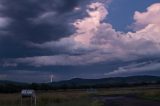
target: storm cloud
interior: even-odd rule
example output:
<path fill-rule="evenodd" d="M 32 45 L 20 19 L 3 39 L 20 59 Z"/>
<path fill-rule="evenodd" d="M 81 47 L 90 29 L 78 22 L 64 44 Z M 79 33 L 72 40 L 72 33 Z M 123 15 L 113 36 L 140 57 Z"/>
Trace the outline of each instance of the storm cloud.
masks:
<path fill-rule="evenodd" d="M 137 59 L 142 58 L 147 55 L 158 55 L 160 52 L 159 40 L 160 26 L 158 22 L 154 23 L 152 21 L 155 17 L 153 16 L 151 21 L 147 23 L 146 24 L 145 28 L 139 30 L 135 32 L 129 32 L 127 33 L 119 32 L 112 28 L 112 25 L 108 23 L 103 22 L 104 18 L 108 15 L 108 12 L 106 8 L 103 3 L 97 2 L 88 5 L 86 11 L 88 14 L 88 16 L 82 19 L 77 19 L 73 24 L 76 29 L 76 32 L 68 37 L 61 38 L 60 40 L 56 41 L 48 41 L 40 44 L 36 43 L 34 43 L 30 44 L 34 47 L 41 48 L 47 48 L 51 50 L 57 48 L 65 48 L 70 55 L 68 54 L 60 54 L 52 56 L 38 56 L 22 58 L 19 58 L 15 60 L 18 63 L 26 63 L 30 65 L 36 66 L 57 65 L 74 65 L 89 64 L 111 60 L 120 59 L 120 60 L 129 61 L 133 59 Z M 156 12 L 158 8 L 159 10 L 159 5 L 157 4 L 153 4 L 148 11 L 144 13 L 140 13 L 136 12 L 135 13 L 135 17 L 136 17 L 138 13 L 138 17 L 143 17 L 145 18 L 144 14 L 147 14 L 147 12 Z M 139 18 L 136 18 L 135 22 L 135 23 L 140 22 Z M 74 53 L 79 53 L 79 55 L 74 55 Z M 154 10 L 156 7 L 155 11 Z"/>
<path fill-rule="evenodd" d="M 160 47 L 160 22 L 158 18 L 160 14 L 160 3 L 151 4 L 144 12 L 135 10 L 132 17 L 134 21 L 132 23 L 131 27 L 132 31 L 125 32 L 121 31 L 117 31 L 107 20 L 110 13 L 109 9 L 111 2 L 116 2 L 113 0 L 88 0 L 84 1 L 76 0 L 29 0 L 25 1 L 19 0 L 15 0 L 14 2 L 10 0 L 0 0 L 0 67 L 5 70 L 28 70 L 29 72 L 33 70 L 42 70 L 42 73 L 45 69 L 49 71 L 57 67 L 79 67 L 91 67 L 98 64 L 106 64 L 108 66 L 104 67 L 101 77 L 116 75 L 114 74 L 120 73 L 145 72 L 146 68 L 153 70 L 159 69 L 157 60 L 151 63 L 147 62 L 153 59 L 151 58 L 159 59 Z M 144 63 L 150 64 L 148 66 L 144 66 L 140 68 L 135 68 L 140 65 Z M 107 64 L 115 63 L 116 61 L 115 67 L 111 69 Z M 3 72 L 0 78 L 6 77 L 6 74 Z M 134 61 L 135 67 L 131 67 Z M 148 60 L 142 61 L 138 61 L 145 59 L 148 58 Z M 106 73 L 104 69 L 109 69 Z M 153 66 L 157 68 L 155 69 L 153 67 Z M 49 72 L 47 75 L 51 73 Z"/>

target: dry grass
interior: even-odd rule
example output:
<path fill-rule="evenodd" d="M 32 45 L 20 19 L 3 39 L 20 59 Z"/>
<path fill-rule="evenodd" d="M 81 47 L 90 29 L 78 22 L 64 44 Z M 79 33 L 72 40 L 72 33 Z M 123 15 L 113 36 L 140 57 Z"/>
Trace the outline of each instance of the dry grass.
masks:
<path fill-rule="evenodd" d="M 0 106 L 8 106 L 6 105 L 10 106 L 13 106 L 20 105 L 20 95 L 16 94 L 0 94 Z"/>
<path fill-rule="evenodd" d="M 157 93 L 155 94 L 160 93 L 160 88 L 156 88 L 155 86 L 154 88 L 148 87 L 128 87 L 130 88 L 127 87 L 125 88 L 116 88 L 102 89 L 99 90 L 98 95 L 129 95 L 127 94 L 139 95 L 151 93 Z"/>
<path fill-rule="evenodd" d="M 41 93 L 37 93 L 37 106 L 102 106 L 102 102 L 101 104 L 97 99 L 97 101 L 93 101 L 88 94 L 84 91 L 66 91 L 64 92 L 53 92 Z M 20 106 L 21 104 L 20 100 L 20 95 L 18 94 L 0 94 L 0 106 Z M 30 101 L 28 100 L 23 101 L 24 104 L 29 105 Z"/>
<path fill-rule="evenodd" d="M 98 100 L 94 100 L 92 97 L 93 95 L 89 94 L 85 91 L 81 90 L 77 91 L 71 90 L 69 91 L 57 91 L 43 92 L 37 93 L 37 106 L 103 106 L 103 103 Z M 94 95 L 124 95 L 133 94 L 143 98 L 148 99 L 160 100 L 160 89 L 156 88 L 140 87 L 133 87 L 131 88 L 119 88 L 101 89 L 97 90 L 97 93 L 95 94 Z M 0 94 L 0 106 L 20 106 L 20 94 L 16 93 L 18 94 Z M 29 99 L 28 102 L 26 99 L 25 103 L 28 104 L 30 103 Z M 23 106 L 25 106 L 24 104 Z"/>

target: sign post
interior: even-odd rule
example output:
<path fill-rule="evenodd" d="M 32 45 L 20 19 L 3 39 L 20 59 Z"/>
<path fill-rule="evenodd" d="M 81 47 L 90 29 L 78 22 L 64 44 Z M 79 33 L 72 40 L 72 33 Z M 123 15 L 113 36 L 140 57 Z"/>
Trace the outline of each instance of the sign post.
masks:
<path fill-rule="evenodd" d="M 36 95 L 34 90 L 29 90 L 31 89 L 27 90 L 22 90 L 21 93 L 21 106 L 23 106 L 23 99 L 25 98 L 29 98 L 30 100 L 30 105 L 32 106 L 33 103 L 34 105 L 35 106 L 36 106 L 37 102 L 36 104 L 37 100 L 36 102 Z"/>

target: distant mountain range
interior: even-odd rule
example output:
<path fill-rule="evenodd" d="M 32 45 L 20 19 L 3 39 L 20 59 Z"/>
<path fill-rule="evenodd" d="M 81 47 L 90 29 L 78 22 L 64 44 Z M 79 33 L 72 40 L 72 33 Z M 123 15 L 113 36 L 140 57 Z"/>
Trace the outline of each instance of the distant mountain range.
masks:
<path fill-rule="evenodd" d="M 27 84 L 29 83 L 15 81 L 4 80 L 0 80 L 0 84 Z"/>
<path fill-rule="evenodd" d="M 61 89 L 84 88 L 88 88 L 93 87 L 98 88 L 115 87 L 132 86 L 154 84 L 160 84 L 160 77 L 158 76 L 131 76 L 127 77 L 116 77 L 110 78 L 92 79 L 88 79 L 76 78 L 69 80 L 60 81 L 51 83 L 34 83 L 30 84 L 26 83 L 22 83 L 10 81 L 0 81 L 0 92 L 12 92 L 10 91 L 11 89 L 13 93 L 15 91 L 20 91 L 22 89 L 27 89 L 44 90 Z"/>
<path fill-rule="evenodd" d="M 160 77 L 158 76 L 131 76 L 127 77 L 114 77 L 110 78 L 94 79 L 88 79 L 76 78 L 69 80 L 67 80 L 56 82 L 51 83 L 51 85 L 56 86 L 77 86 L 75 87 L 82 86 L 106 86 L 104 87 L 111 86 L 126 85 L 146 84 L 155 84 L 160 83 Z"/>

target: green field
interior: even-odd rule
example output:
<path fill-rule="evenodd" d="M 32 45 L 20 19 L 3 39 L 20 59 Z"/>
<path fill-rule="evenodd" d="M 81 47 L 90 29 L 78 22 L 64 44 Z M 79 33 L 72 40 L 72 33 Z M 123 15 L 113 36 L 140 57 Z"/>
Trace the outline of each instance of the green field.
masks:
<path fill-rule="evenodd" d="M 76 90 L 58 91 L 49 91 L 45 92 L 37 91 L 37 106 L 103 106 L 103 101 L 93 98 L 97 96 L 101 96 L 120 95 L 134 95 L 141 98 L 146 99 L 155 100 L 159 101 L 160 99 L 160 89 L 156 87 L 133 87 L 131 88 L 118 88 L 102 89 L 98 89 L 96 93 L 89 93 L 85 91 L 87 90 Z M 21 106 L 21 99 L 20 93 L 17 93 L 13 94 L 0 94 L 0 106 Z M 23 106 L 28 106 L 30 105 L 30 101 L 26 99 L 26 100 L 23 101 Z"/>

